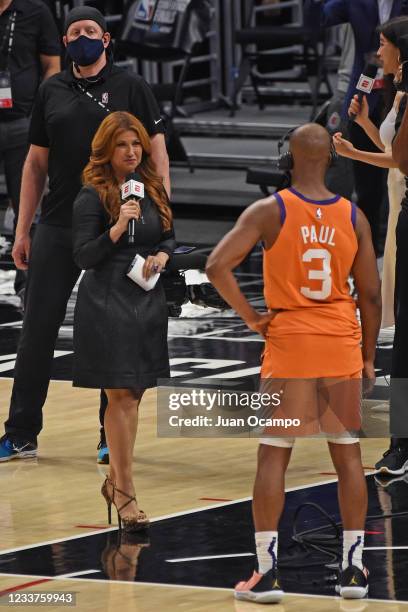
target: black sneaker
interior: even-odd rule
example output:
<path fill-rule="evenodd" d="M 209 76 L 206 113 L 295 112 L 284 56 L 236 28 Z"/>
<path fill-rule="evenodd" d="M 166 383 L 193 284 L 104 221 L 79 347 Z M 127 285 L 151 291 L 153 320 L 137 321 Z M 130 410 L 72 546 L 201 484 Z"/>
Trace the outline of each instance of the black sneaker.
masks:
<path fill-rule="evenodd" d="M 240 582 L 235 586 L 234 595 L 236 599 L 260 603 L 279 603 L 283 597 L 284 593 L 279 583 L 278 573 L 272 569 L 263 575 L 255 571 L 254 570 L 252 577 L 247 581 Z"/>
<path fill-rule="evenodd" d="M 350 565 L 344 570 L 340 572 L 339 583 L 335 589 L 340 595 L 342 597 L 346 599 L 362 599 L 367 595 L 369 586 L 368 585 L 368 577 L 369 573 L 367 568 L 364 567 L 363 570 L 353 565 Z"/>
<path fill-rule="evenodd" d="M 408 471 L 408 449 L 400 446 L 395 446 L 391 445 L 389 449 L 383 454 L 383 458 L 375 464 L 375 468 L 380 473 L 395 475 L 401 475 Z"/>
<path fill-rule="evenodd" d="M 22 459 L 27 458 L 33 458 L 37 456 L 37 445 L 30 442 L 18 440 L 12 440 L 6 433 L 0 440 L 0 462 L 3 462 L 18 458 Z"/>

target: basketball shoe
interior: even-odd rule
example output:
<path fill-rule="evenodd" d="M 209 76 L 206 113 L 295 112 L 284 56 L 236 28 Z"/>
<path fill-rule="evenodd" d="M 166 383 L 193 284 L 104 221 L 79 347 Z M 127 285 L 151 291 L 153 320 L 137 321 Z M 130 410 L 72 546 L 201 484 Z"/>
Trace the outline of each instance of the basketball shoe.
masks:
<path fill-rule="evenodd" d="M 261 574 L 255 571 L 252 576 L 247 582 L 243 581 L 238 583 L 235 588 L 234 593 L 235 598 L 239 600 L 244 600 L 259 603 L 279 603 L 283 597 L 284 593 L 280 586 L 277 572 L 271 568 L 266 574 Z"/>
<path fill-rule="evenodd" d="M 97 455 L 97 463 L 100 464 L 109 465 L 109 451 L 106 440 L 106 439 L 103 427 L 100 430 L 100 440 L 97 447 L 98 452 Z"/>
<path fill-rule="evenodd" d="M 368 594 L 368 570 L 364 566 L 363 570 L 353 565 L 351 565 L 340 572 L 339 584 L 337 585 L 335 590 L 345 599 L 362 599 Z"/>
<path fill-rule="evenodd" d="M 383 454 L 383 458 L 375 464 L 375 467 L 380 473 L 394 475 L 401 475 L 408 471 L 408 447 L 398 444 L 398 441 L 391 439 L 390 448 Z"/>
<path fill-rule="evenodd" d="M 3 462 L 18 458 L 22 459 L 27 458 L 33 458 L 37 456 L 37 447 L 34 443 L 10 438 L 6 433 L 0 440 L 0 462 Z"/>

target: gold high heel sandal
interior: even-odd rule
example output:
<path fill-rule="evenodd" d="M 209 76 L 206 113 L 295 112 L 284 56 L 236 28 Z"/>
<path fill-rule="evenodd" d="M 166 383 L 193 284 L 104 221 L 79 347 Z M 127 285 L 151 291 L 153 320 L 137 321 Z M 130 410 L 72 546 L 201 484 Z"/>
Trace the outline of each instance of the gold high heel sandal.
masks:
<path fill-rule="evenodd" d="M 136 498 L 119 489 L 113 484 L 113 494 L 112 501 L 115 505 L 117 510 L 119 530 L 122 531 L 122 530 L 126 533 L 134 533 L 141 530 L 148 528 L 149 524 L 149 520 L 146 515 L 142 510 L 139 510 L 137 516 L 133 517 L 121 517 L 120 512 L 129 504 L 134 500 L 136 504 Z M 115 492 L 116 492 L 128 498 L 128 500 L 119 508 L 116 506 L 115 499 Z"/>

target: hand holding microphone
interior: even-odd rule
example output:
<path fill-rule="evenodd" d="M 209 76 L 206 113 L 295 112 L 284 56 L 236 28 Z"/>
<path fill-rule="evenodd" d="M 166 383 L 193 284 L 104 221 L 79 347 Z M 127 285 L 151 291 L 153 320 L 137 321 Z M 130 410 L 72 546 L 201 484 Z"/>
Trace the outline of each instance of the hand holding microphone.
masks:
<path fill-rule="evenodd" d="M 349 117 L 354 120 L 354 122 L 362 127 L 366 125 L 369 120 L 369 108 L 367 100 L 367 96 L 363 95 L 360 102 L 358 94 L 355 94 L 352 99 L 348 111 Z"/>
<path fill-rule="evenodd" d="M 127 227 L 128 233 L 128 244 L 134 244 L 135 238 L 136 221 L 140 218 L 143 224 L 144 222 L 143 215 L 141 211 L 140 202 L 144 196 L 144 186 L 141 177 L 138 173 L 132 173 L 126 177 L 126 181 L 121 188 L 121 198 L 124 203 L 121 207 L 121 215 L 123 210 L 125 207 L 122 217 L 125 218 L 127 214 L 128 223 Z M 130 203 L 134 207 L 135 203 L 137 206 L 137 215 L 134 208 L 129 208 Z"/>
<path fill-rule="evenodd" d="M 119 218 L 110 230 L 110 237 L 113 242 L 116 243 L 124 233 L 128 231 L 130 222 L 134 223 L 138 221 L 141 215 L 140 205 L 138 201 L 134 200 L 129 200 L 124 204 L 120 207 L 119 214 Z"/>
<path fill-rule="evenodd" d="M 367 63 L 362 74 L 361 74 L 356 87 L 357 93 L 354 97 L 349 109 L 349 114 L 350 120 L 360 123 L 362 117 L 364 122 L 364 99 L 367 106 L 367 119 L 368 117 L 368 105 L 366 95 L 370 94 L 374 86 L 375 80 L 378 70 L 378 66 L 373 63 Z M 354 112 L 360 109 L 362 116 L 358 122 L 357 117 L 359 113 Z M 355 103 L 353 109 L 350 108 L 353 104 L 353 100 Z"/>

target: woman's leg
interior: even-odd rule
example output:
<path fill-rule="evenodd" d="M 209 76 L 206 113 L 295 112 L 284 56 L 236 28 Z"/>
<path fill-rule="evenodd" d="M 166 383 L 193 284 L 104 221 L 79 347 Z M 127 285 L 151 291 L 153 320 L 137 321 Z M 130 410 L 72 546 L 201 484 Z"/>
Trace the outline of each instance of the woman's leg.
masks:
<path fill-rule="evenodd" d="M 105 415 L 104 421 L 106 436 L 110 454 L 110 477 L 117 488 L 132 496 L 134 495 L 134 487 L 132 477 L 132 469 L 133 453 L 136 436 L 138 419 L 138 408 L 143 392 L 130 389 L 105 389 L 108 399 L 108 404 Z M 137 514 L 138 508 L 136 502 L 131 502 L 124 508 L 122 516 L 133 516 Z M 115 504 L 119 508 L 128 501 L 127 497 L 115 491 Z"/>

